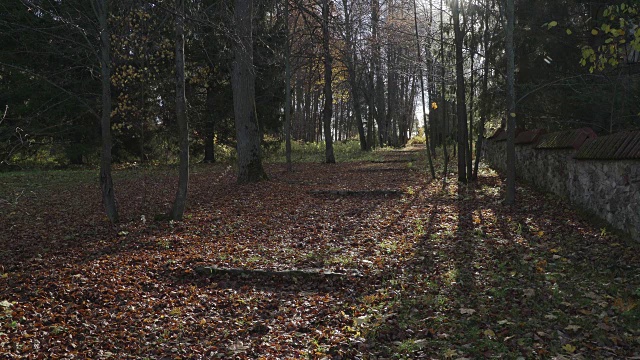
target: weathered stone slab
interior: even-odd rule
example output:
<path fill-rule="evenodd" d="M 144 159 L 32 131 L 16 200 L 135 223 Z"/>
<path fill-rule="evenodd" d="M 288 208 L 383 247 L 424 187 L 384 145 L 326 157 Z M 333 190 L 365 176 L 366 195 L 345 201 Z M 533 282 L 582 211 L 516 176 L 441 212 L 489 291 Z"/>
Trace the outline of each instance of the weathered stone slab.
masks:
<path fill-rule="evenodd" d="M 373 160 L 370 162 L 378 164 L 393 163 L 404 163 L 415 162 L 416 160 L 417 159 L 409 158 L 400 158 L 396 159 L 377 160 Z"/>
<path fill-rule="evenodd" d="M 398 196 L 402 195 L 404 191 L 392 189 L 384 189 L 362 190 L 350 190 L 341 189 L 337 190 L 312 190 L 308 192 L 313 195 L 336 196 Z"/>
<path fill-rule="evenodd" d="M 243 276 L 249 277 L 256 276 L 283 277 L 341 277 L 354 276 L 359 277 L 363 275 L 357 269 L 352 269 L 341 271 L 333 271 L 326 269 L 303 269 L 281 270 L 257 269 L 229 268 L 210 266 L 198 266 L 193 269 L 198 274 L 204 276 L 218 276 L 222 275 Z"/>

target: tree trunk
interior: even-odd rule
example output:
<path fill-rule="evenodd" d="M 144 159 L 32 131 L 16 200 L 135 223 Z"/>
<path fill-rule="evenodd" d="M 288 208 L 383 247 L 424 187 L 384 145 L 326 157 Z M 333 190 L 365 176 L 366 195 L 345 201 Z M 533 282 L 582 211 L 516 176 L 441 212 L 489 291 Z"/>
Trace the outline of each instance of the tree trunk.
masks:
<path fill-rule="evenodd" d="M 392 146 L 396 146 L 397 140 L 394 121 L 397 102 L 396 94 L 398 85 L 396 67 L 396 59 L 395 50 L 393 44 L 389 44 L 387 47 L 387 62 L 388 66 L 387 77 L 388 84 L 387 89 L 386 107 L 385 128 L 387 129 L 386 136 L 387 145 Z"/>
<path fill-rule="evenodd" d="M 362 115 L 362 111 L 360 102 L 359 89 L 357 81 L 357 58 L 353 36 L 353 27 L 351 15 L 351 11 L 347 0 L 342 0 L 344 15 L 347 53 L 345 59 L 345 64 L 347 68 L 349 87 L 354 110 L 360 143 L 360 148 L 363 152 L 369 150 L 367 143 Z"/>
<path fill-rule="evenodd" d="M 329 15 L 329 0 L 322 0 L 322 28 L 323 36 L 324 70 L 324 103 L 323 118 L 325 145 L 325 159 L 326 163 L 335 163 L 335 159 L 333 145 L 333 141 L 331 133 L 331 122 L 333 109 L 332 78 L 332 57 L 330 49 Z"/>
<path fill-rule="evenodd" d="M 376 145 L 376 141 L 375 132 L 374 122 L 376 117 L 375 96 L 374 76 L 373 67 L 368 72 L 367 91 L 365 96 L 368 104 L 367 123 L 367 142 L 369 149 L 375 149 Z"/>
<path fill-rule="evenodd" d="M 215 132 L 215 104 L 215 95 L 213 83 L 212 81 L 207 89 L 206 99 L 205 102 L 207 119 L 205 139 L 205 154 L 203 162 L 206 163 L 213 163 L 216 161 L 215 156 L 214 142 Z"/>
<path fill-rule="evenodd" d="M 414 13 L 414 21 L 416 41 L 416 48 L 418 56 L 418 60 L 419 72 L 421 87 L 421 95 L 423 116 L 424 126 L 425 146 L 428 160 L 429 168 L 432 178 L 435 179 L 435 170 L 433 164 L 430 147 L 429 140 L 429 136 L 427 122 L 427 118 L 425 102 L 425 94 L 424 84 L 422 64 L 421 53 L 421 48 L 419 38 L 418 26 L 417 17 L 416 0 L 413 1 Z"/>
<path fill-rule="evenodd" d="M 110 34 L 108 26 L 108 0 L 96 0 L 94 4 L 99 23 L 101 44 L 100 48 L 101 56 L 100 60 L 101 66 L 102 100 L 101 128 L 102 142 L 102 147 L 100 171 L 100 183 L 102 194 L 103 204 L 108 218 L 113 223 L 118 222 L 119 218 L 116 202 L 111 170 L 112 155 L 111 114 L 112 101 L 111 90 L 111 77 Z"/>
<path fill-rule="evenodd" d="M 466 164 L 467 166 L 467 176 L 468 180 L 473 180 L 473 160 L 472 156 L 473 144 L 473 131 L 474 109 L 475 83 L 474 80 L 474 54 L 476 50 L 475 28 L 475 12 L 473 12 L 471 18 L 470 34 L 471 40 L 470 63 L 470 78 L 469 109 L 468 118 L 469 116 L 468 129 L 468 134 L 467 138 L 468 144 L 466 144 L 467 152 Z"/>
<path fill-rule="evenodd" d="M 449 157 L 447 145 L 448 137 L 449 133 L 448 128 L 448 106 L 446 98 L 446 92 L 445 79 L 446 71 L 445 67 L 444 44 L 444 11 L 443 0 L 440 0 L 440 44 L 441 78 L 441 95 L 442 99 L 441 102 L 442 110 L 441 114 L 442 118 L 443 146 L 443 152 L 444 164 L 442 188 L 445 189 L 447 182 Z"/>
<path fill-rule="evenodd" d="M 290 45 L 289 22 L 289 5 L 288 0 L 285 0 L 284 8 L 285 34 L 286 38 L 285 51 L 285 151 L 287 171 L 292 171 L 291 148 L 291 82 Z"/>
<path fill-rule="evenodd" d="M 184 31 L 184 0 L 176 0 L 176 21 L 175 25 L 176 39 L 175 45 L 176 65 L 176 114 L 179 136 L 180 151 L 178 188 L 171 212 L 171 218 L 174 220 L 182 220 L 185 208 L 187 195 L 189 175 L 189 143 L 188 124 L 186 112 L 185 81 Z"/>
<path fill-rule="evenodd" d="M 300 132 L 301 127 L 304 123 L 304 119 L 305 97 L 303 94 L 304 88 L 302 77 L 298 71 L 296 74 L 296 84 L 295 97 L 296 101 L 295 105 L 296 109 L 295 124 L 293 135 L 293 138 L 298 140 L 303 139 L 301 131 Z"/>
<path fill-rule="evenodd" d="M 457 133 L 458 155 L 458 180 L 463 183 L 467 183 L 466 169 L 467 145 L 467 133 L 466 98 L 464 72 L 464 61 L 462 49 L 463 47 L 463 35 L 460 27 L 459 0 L 454 0 L 453 5 L 453 15 L 456 59 L 456 93 L 458 129 Z"/>
<path fill-rule="evenodd" d="M 311 70 L 311 65 L 309 65 L 306 84 L 307 89 L 304 95 L 304 117 L 302 127 L 301 126 L 303 135 L 302 139 L 307 142 L 312 141 L 313 135 L 309 129 L 311 125 L 313 117 L 312 108 L 315 113 L 315 95 L 312 101 L 312 82 L 310 78 Z"/>
<path fill-rule="evenodd" d="M 507 145 L 507 163 L 506 180 L 507 186 L 505 204 L 510 205 L 515 204 L 516 191 L 515 180 L 516 175 L 515 154 L 515 128 L 516 124 L 515 101 L 515 66 L 514 43 L 513 39 L 514 31 L 514 0 L 507 0 L 506 5 L 506 18 L 507 22 L 505 30 L 506 37 L 505 42 L 507 65 Z"/>
<path fill-rule="evenodd" d="M 386 145 L 387 137 L 385 103 L 384 88 L 384 79 L 382 73 L 381 46 L 381 40 L 379 34 L 380 5 L 378 0 L 372 0 L 372 30 L 373 60 L 375 80 L 375 92 L 374 99 L 376 110 L 375 115 L 378 128 L 378 135 L 380 148 Z"/>
<path fill-rule="evenodd" d="M 234 48 L 234 60 L 232 76 L 232 84 L 235 122 L 237 142 L 238 183 L 256 182 L 267 179 L 262 163 L 259 128 L 255 102 L 255 72 L 253 68 L 253 51 L 252 26 L 253 0 L 234 0 L 234 15 L 236 34 L 236 42 Z"/>
<path fill-rule="evenodd" d="M 482 96 L 485 97 L 488 92 L 489 55 L 489 0 L 487 0 L 485 6 L 484 20 L 483 45 L 484 50 L 482 86 Z M 478 175 L 479 161 L 480 163 L 484 137 L 484 130 L 487 114 L 488 105 L 481 101 L 480 110 L 480 123 L 478 124 L 476 148 L 476 156 L 473 173 L 473 179 L 477 179 Z"/>

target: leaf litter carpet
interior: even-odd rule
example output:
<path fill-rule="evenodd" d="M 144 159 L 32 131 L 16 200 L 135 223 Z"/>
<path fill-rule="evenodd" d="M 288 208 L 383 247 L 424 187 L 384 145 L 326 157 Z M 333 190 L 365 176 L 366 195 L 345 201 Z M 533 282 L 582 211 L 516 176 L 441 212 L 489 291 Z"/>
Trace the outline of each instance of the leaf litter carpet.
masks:
<path fill-rule="evenodd" d="M 103 216 L 97 184 L 80 181 L 30 189 L 17 201 L 0 202 L 0 357 L 22 359 L 456 359 L 475 358 L 640 359 L 638 246 L 593 224 L 555 198 L 519 186 L 518 206 L 506 207 L 501 204 L 501 178 L 484 168 L 477 183 L 464 187 L 451 182 L 443 191 L 441 180 L 429 181 L 416 149 L 384 152 L 383 161 L 334 164 L 295 164 L 291 174 L 281 165 L 268 165 L 271 181 L 248 185 L 237 185 L 231 169 L 218 166 L 197 166 L 191 176 L 188 208 L 184 221 L 170 223 L 155 216 L 167 210 L 175 190 L 175 174 L 166 171 L 124 172 L 116 180 L 116 190 L 123 223 L 113 228 Z M 193 270 L 204 267 L 226 270 L 208 274 Z"/>

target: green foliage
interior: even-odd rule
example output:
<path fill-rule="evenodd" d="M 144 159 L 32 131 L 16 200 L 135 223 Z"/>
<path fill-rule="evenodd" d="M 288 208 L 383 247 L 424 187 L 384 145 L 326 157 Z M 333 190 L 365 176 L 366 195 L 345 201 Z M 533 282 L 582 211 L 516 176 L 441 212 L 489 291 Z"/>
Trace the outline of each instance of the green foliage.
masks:
<path fill-rule="evenodd" d="M 378 151 L 364 151 L 360 150 L 360 143 L 356 140 L 350 140 L 342 142 L 333 142 L 334 152 L 337 162 L 364 161 L 378 160 L 380 157 Z M 319 163 L 324 162 L 325 152 L 325 146 L 324 142 L 314 143 L 310 143 L 299 141 L 292 141 L 292 162 L 314 162 Z M 265 152 L 265 160 L 270 162 L 281 163 L 286 162 L 285 149 L 285 145 L 283 141 L 277 149 Z"/>
<path fill-rule="evenodd" d="M 602 71 L 609 67 L 615 68 L 619 64 L 624 62 L 626 57 L 631 53 L 636 52 L 640 52 L 640 28 L 633 22 L 637 22 L 640 9 L 640 4 L 636 3 L 627 4 L 623 3 L 616 5 L 609 5 L 602 12 L 602 16 L 598 18 L 598 27 L 592 29 L 591 33 L 597 40 L 594 45 L 587 45 L 582 48 L 582 58 L 579 63 L 584 66 L 589 65 L 589 72 Z"/>
<path fill-rule="evenodd" d="M 418 130 L 418 134 L 410 139 L 409 140 L 407 144 L 408 146 L 421 144 L 425 144 L 426 142 L 426 138 L 424 134 L 424 130 L 421 126 Z"/>
<path fill-rule="evenodd" d="M 636 2 L 614 4 L 605 6 L 594 19 L 590 19 L 593 26 L 589 32 L 591 38 L 587 44 L 581 46 L 581 57 L 579 61 L 580 65 L 588 68 L 590 73 L 597 71 L 601 72 L 608 68 L 614 68 L 628 60 L 633 62 L 640 50 L 640 28 L 637 23 L 640 18 L 640 4 Z M 541 25 L 549 30 L 557 26 L 559 22 L 555 20 Z M 568 36 L 573 34 L 570 25 L 566 25 L 564 30 Z"/>

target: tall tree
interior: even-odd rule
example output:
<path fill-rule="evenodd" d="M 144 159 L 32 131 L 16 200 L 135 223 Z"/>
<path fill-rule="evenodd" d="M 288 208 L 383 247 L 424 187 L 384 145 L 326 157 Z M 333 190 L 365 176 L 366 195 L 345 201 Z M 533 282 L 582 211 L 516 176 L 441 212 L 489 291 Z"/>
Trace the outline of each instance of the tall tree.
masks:
<path fill-rule="evenodd" d="M 291 62 L 290 58 L 291 50 L 290 32 L 289 25 L 289 0 L 284 0 L 285 36 L 285 81 L 285 147 L 287 170 L 292 172 L 291 149 L 291 81 Z"/>
<path fill-rule="evenodd" d="M 238 174 L 237 181 L 240 183 L 255 182 L 267 179 L 262 163 L 259 128 L 255 100 L 255 75 L 253 63 L 253 39 L 252 35 L 253 9 L 253 0 L 234 0 L 234 16 L 236 35 L 234 50 L 235 57 L 232 74 L 233 99 L 237 142 Z"/>
<path fill-rule="evenodd" d="M 416 47 L 418 58 L 419 73 L 421 88 L 421 93 L 422 107 L 424 126 L 425 145 L 426 149 L 429 167 L 432 178 L 436 179 L 435 178 L 435 170 L 433 164 L 430 144 L 429 143 L 429 135 L 427 123 L 426 104 L 425 98 L 424 79 L 422 63 L 421 50 L 421 45 L 419 40 L 419 36 L 417 16 L 416 0 L 413 1 L 414 19 L 416 42 Z"/>
<path fill-rule="evenodd" d="M 331 122 L 333 110 L 332 74 L 332 58 L 330 45 L 329 16 L 330 9 L 328 0 L 322 0 L 322 30 L 323 52 L 324 76 L 324 103 L 323 118 L 325 145 L 325 159 L 326 163 L 335 163 L 335 158 L 333 146 L 333 141 L 331 131 Z"/>
<path fill-rule="evenodd" d="M 178 188 L 171 212 L 171 218 L 174 220 L 181 220 L 183 216 L 185 208 L 188 188 L 189 174 L 189 144 L 188 123 L 186 111 L 185 82 L 185 65 L 184 42 L 184 0 L 176 0 L 175 38 L 176 86 L 176 117 L 179 133 L 180 154 L 179 167 L 179 177 Z"/>
<path fill-rule="evenodd" d="M 441 113 L 441 124 L 443 136 L 443 152 L 444 164 L 442 188 L 444 190 L 446 186 L 448 174 L 449 156 L 447 146 L 448 138 L 449 134 L 448 129 L 448 114 L 447 116 L 448 109 L 446 95 L 446 71 L 445 64 L 444 41 L 444 7 L 443 0 L 440 0 L 440 51 L 441 73 L 441 105 L 442 109 Z"/>
<path fill-rule="evenodd" d="M 507 106 L 506 110 L 507 114 L 507 163 L 506 180 L 507 184 L 505 204 L 510 205 L 515 204 L 516 191 L 515 180 L 516 175 L 515 154 L 515 131 L 516 123 L 515 100 L 515 66 L 514 43 L 513 37 L 514 33 L 514 0 L 506 0 L 506 15 L 505 42 L 507 65 Z"/>
<path fill-rule="evenodd" d="M 362 117 L 362 108 L 360 100 L 360 91 L 357 79 L 358 68 L 357 67 L 358 61 L 354 38 L 354 26 L 352 9 L 348 0 L 342 0 L 344 16 L 345 30 L 345 64 L 347 69 L 350 93 L 356 120 L 356 124 L 360 143 L 360 149 L 366 151 L 370 149 L 366 138 L 363 120 Z"/>
<path fill-rule="evenodd" d="M 470 52 L 469 50 L 470 65 L 469 94 L 468 126 L 468 137 L 467 135 L 468 145 L 466 146 L 467 152 L 466 164 L 467 168 L 466 173 L 468 181 L 473 181 L 473 160 L 472 156 L 473 150 L 473 127 L 475 110 L 474 112 L 474 100 L 476 91 L 475 87 L 475 71 L 474 64 L 475 66 L 476 42 L 477 44 L 475 29 L 476 10 L 473 5 L 469 4 L 469 8 L 472 12 L 470 22 L 467 28 L 470 28 Z"/>
<path fill-rule="evenodd" d="M 485 99 L 488 92 L 489 63 L 490 35 L 489 24 L 490 6 L 489 2 L 491 1 L 493 6 L 493 1 L 491 0 L 485 0 L 482 27 L 483 33 L 482 37 L 483 45 L 483 50 L 484 54 L 483 59 L 482 86 L 481 93 L 483 97 L 480 99 Z M 479 162 L 480 162 L 484 137 L 484 130 L 489 108 L 488 101 L 482 101 L 479 106 L 480 114 L 480 120 L 478 124 L 476 147 L 476 157 L 472 177 L 473 180 L 477 179 L 478 175 Z"/>
<path fill-rule="evenodd" d="M 100 167 L 100 183 L 102 194 L 102 198 L 106 213 L 111 222 L 117 222 L 119 219 L 111 170 L 112 155 L 111 118 L 112 105 L 111 84 L 111 54 L 110 33 L 108 24 L 109 10 L 109 5 L 108 0 L 96 0 L 91 2 L 98 21 L 100 36 L 100 54 L 102 97 L 101 127 L 102 141 L 102 147 Z"/>
<path fill-rule="evenodd" d="M 374 98 L 376 122 L 378 126 L 378 135 L 380 147 L 386 146 L 388 138 L 385 105 L 385 96 L 384 77 L 382 71 L 382 56 L 380 27 L 381 8 L 379 0 L 372 0 L 371 9 L 372 44 L 373 66 L 373 70 L 375 78 L 375 82 L 374 89 L 375 93 Z"/>
<path fill-rule="evenodd" d="M 457 131 L 458 155 L 458 180 L 463 183 L 467 182 L 466 170 L 467 150 L 468 147 L 467 140 L 468 131 L 467 126 L 466 93 L 465 86 L 464 67 L 463 48 L 464 35 L 461 29 L 460 22 L 460 15 L 459 0 L 454 0 L 453 5 L 454 38 L 456 58 L 456 84 L 457 122 L 458 126 Z"/>

